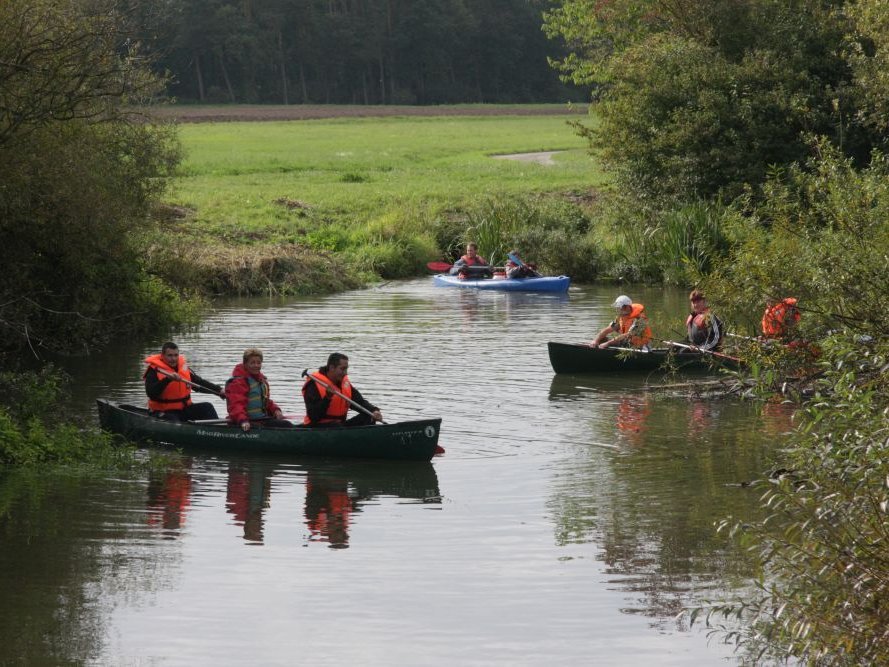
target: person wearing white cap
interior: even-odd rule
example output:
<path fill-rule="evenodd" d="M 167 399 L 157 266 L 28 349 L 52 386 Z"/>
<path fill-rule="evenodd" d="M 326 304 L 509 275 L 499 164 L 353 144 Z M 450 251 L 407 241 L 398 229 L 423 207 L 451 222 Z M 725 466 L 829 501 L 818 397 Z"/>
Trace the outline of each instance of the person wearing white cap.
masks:
<path fill-rule="evenodd" d="M 601 331 L 590 345 L 602 349 L 613 346 L 627 345 L 635 348 L 647 350 L 652 337 L 651 329 L 642 304 L 635 303 L 627 295 L 620 295 L 611 305 L 619 311 L 618 318 Z M 619 334 L 609 339 L 609 335 L 613 333 Z"/>

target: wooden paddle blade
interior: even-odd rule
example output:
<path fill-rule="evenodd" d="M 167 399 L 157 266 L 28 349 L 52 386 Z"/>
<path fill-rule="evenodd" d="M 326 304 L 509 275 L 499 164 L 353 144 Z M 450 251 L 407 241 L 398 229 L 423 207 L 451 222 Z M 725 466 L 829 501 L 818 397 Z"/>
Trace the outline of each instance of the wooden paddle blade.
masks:
<path fill-rule="evenodd" d="M 444 262 L 428 262 L 426 266 L 431 271 L 439 273 L 447 272 L 452 268 L 452 264 Z"/>

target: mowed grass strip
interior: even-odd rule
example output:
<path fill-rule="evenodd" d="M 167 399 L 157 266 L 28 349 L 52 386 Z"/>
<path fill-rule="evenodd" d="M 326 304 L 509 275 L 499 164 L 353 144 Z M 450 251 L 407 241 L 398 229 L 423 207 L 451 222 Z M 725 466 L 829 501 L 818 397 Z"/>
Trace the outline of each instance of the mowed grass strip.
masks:
<path fill-rule="evenodd" d="M 304 209 L 326 217 L 365 220 L 395 209 L 433 209 L 461 205 L 492 194 L 513 194 L 585 190 L 603 183 L 604 175 L 587 151 L 585 140 L 577 135 L 568 121 L 594 122 L 591 117 L 567 114 L 539 116 L 477 116 L 357 118 L 271 122 L 230 122 L 183 124 L 178 128 L 186 155 L 170 193 L 171 202 L 194 209 L 198 226 L 209 230 L 236 227 L 242 232 L 280 226 Z M 559 150 L 551 166 L 507 160 L 492 160 L 492 155 Z M 300 205 L 291 208 L 275 202 L 283 199 Z"/>

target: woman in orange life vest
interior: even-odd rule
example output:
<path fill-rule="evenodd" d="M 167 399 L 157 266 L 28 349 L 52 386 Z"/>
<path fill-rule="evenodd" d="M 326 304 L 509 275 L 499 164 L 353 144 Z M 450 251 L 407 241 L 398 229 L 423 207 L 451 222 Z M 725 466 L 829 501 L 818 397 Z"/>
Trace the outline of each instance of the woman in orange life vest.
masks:
<path fill-rule="evenodd" d="M 493 272 L 490 266 L 482 256 L 478 255 L 476 243 L 471 242 L 467 244 L 466 254 L 456 261 L 453 266 L 449 271 L 450 275 L 458 275 L 462 277 L 485 278 L 493 276 Z"/>
<path fill-rule="evenodd" d="M 383 421 L 380 410 L 366 400 L 356 388 L 352 386 L 347 375 L 349 365 L 347 356 L 340 353 L 334 353 L 329 356 L 326 366 L 319 368 L 317 372 L 309 374 L 303 386 L 302 393 L 306 408 L 305 426 L 348 426 L 369 425 L 376 421 Z M 349 419 L 346 418 L 349 409 L 354 406 L 322 385 L 321 382 L 331 386 L 355 403 L 365 409 L 369 414 L 361 412 Z"/>
<path fill-rule="evenodd" d="M 766 308 L 762 318 L 761 324 L 763 336 L 767 338 L 781 338 L 789 336 L 792 330 L 800 320 L 801 316 L 797 307 L 797 299 L 792 297 L 782 299 L 768 298 Z"/>
<path fill-rule="evenodd" d="M 618 319 L 612 322 L 599 333 L 591 345 L 602 349 L 612 346 L 620 346 L 624 344 L 647 351 L 652 337 L 651 329 L 642 304 L 634 303 L 627 295 L 620 295 L 611 305 L 619 311 Z M 611 339 L 607 337 L 612 333 L 619 334 Z"/>
<path fill-rule="evenodd" d="M 192 388 L 198 392 L 211 393 L 225 397 L 221 387 L 200 377 L 195 371 L 189 368 L 184 355 L 180 355 L 178 347 L 174 342 L 164 342 L 161 353 L 147 357 L 144 361 L 147 366 L 143 375 L 149 410 L 152 415 L 166 419 L 178 421 L 202 419 L 217 419 L 218 415 L 214 406 L 209 403 L 193 403 L 191 399 Z"/>
<path fill-rule="evenodd" d="M 689 298 L 691 306 L 691 312 L 686 320 L 687 338 L 689 344 L 704 350 L 717 350 L 721 345 L 724 335 L 724 327 L 722 321 L 711 312 L 704 294 L 696 289 L 690 293 Z"/>
<path fill-rule="evenodd" d="M 244 432 L 249 431 L 254 424 L 260 424 L 264 427 L 293 427 L 292 423 L 283 419 L 281 410 L 270 397 L 269 383 L 262 372 L 263 354 L 258 348 L 248 348 L 243 355 L 243 362 L 236 366 L 226 384 L 226 393 L 228 409 L 228 421 L 239 425 Z"/>

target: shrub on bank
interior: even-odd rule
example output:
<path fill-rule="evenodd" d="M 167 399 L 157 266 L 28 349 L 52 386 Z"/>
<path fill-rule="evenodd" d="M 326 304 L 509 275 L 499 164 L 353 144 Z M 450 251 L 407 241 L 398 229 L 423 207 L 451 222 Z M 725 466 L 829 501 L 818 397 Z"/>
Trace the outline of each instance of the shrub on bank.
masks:
<path fill-rule="evenodd" d="M 67 378 L 50 365 L 34 373 L 0 372 L 0 464 L 27 465 L 50 463 L 87 463 L 120 466 L 132 463 L 134 449 L 117 444 L 111 437 L 92 428 L 85 428 L 76 424 L 62 407 L 67 393 Z"/>

